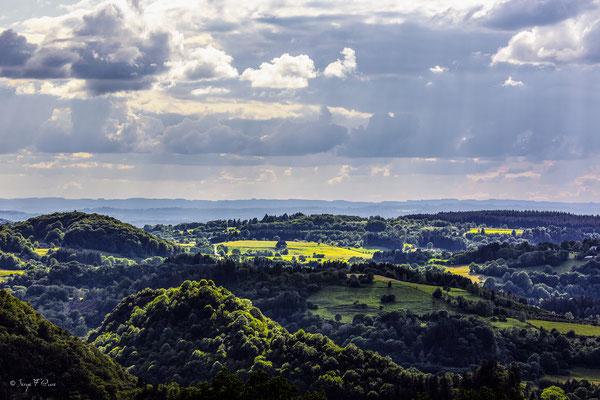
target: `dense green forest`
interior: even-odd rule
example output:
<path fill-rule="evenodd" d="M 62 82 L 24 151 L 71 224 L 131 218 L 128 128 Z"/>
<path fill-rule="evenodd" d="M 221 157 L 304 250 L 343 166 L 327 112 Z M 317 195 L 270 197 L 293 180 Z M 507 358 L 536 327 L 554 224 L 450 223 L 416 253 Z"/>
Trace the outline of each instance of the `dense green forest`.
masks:
<path fill-rule="evenodd" d="M 96 250 L 119 254 L 128 257 L 140 257 L 145 258 L 153 256 L 167 256 L 176 253 L 176 246 L 166 240 L 150 235 L 135 227 L 110 217 L 96 214 L 87 214 L 79 212 L 71 212 L 69 213 L 58 213 L 32 218 L 26 221 L 15 224 L 10 229 L 32 242 L 36 241 L 45 243 L 52 247 L 65 247 Z"/>
<path fill-rule="evenodd" d="M 69 332 L 46 321 L 28 305 L 18 300 L 5 291 L 0 289 L 0 377 L 0 398 L 7 399 L 52 398 L 61 398 L 65 399 L 80 396 L 84 398 L 103 399 L 126 398 L 135 387 L 137 379 L 129 374 L 120 366 L 93 346 L 88 345 L 73 337 Z M 26 384 L 33 384 L 28 389 Z"/>

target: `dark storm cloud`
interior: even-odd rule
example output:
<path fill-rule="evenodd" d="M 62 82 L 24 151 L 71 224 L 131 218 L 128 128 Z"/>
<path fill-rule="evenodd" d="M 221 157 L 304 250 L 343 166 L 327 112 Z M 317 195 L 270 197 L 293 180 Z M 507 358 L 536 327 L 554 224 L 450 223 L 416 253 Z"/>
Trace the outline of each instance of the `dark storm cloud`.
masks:
<path fill-rule="evenodd" d="M 81 24 L 75 28 L 73 37 L 59 42 L 50 42 L 38 47 L 28 43 L 25 37 L 18 35 L 11 30 L 4 31 L 0 36 L 0 75 L 5 77 L 43 79 L 76 78 L 86 80 L 88 90 L 93 94 L 99 94 L 123 91 L 133 91 L 147 88 L 155 81 L 155 76 L 166 70 L 165 64 L 170 57 L 170 34 L 163 32 L 152 32 L 146 36 L 132 28 L 123 11 L 115 4 L 107 4 L 102 8 L 83 17 Z"/>
<path fill-rule="evenodd" d="M 195 120 L 187 119 L 180 123 L 166 128 L 163 143 L 164 150 L 181 154 L 196 154 L 227 153 L 248 156 L 296 156 L 321 153 L 329 151 L 345 141 L 348 137 L 346 128 L 331 123 L 323 113 L 318 121 L 301 121 L 290 119 L 260 121 L 236 120 L 233 124 L 228 121 L 220 121 L 212 117 Z"/>
<path fill-rule="evenodd" d="M 368 125 L 364 128 L 359 128 L 352 131 L 349 142 L 343 146 L 340 151 L 341 155 L 352 157 L 401 157 L 414 156 L 418 145 L 416 141 L 419 137 L 419 124 L 417 119 L 411 116 L 392 117 L 386 113 L 376 113 L 370 119 Z"/>
<path fill-rule="evenodd" d="M 14 30 L 9 29 L 0 34 L 0 67 L 9 66 L 23 66 L 27 60 L 31 58 L 37 46 L 28 43 L 25 37 L 17 34 Z"/>
<path fill-rule="evenodd" d="M 16 152 L 29 146 L 34 138 L 41 124 L 52 116 L 53 110 L 57 103 L 56 99 L 46 97 L 30 96 L 22 96 L 16 95 L 13 89 L 4 88 L 0 88 L 0 124 L 0 154 L 4 154 Z"/>
<path fill-rule="evenodd" d="M 593 0 L 509 0 L 509 1 L 495 5 L 487 15 L 481 19 L 485 25 L 495 28 L 510 30 L 519 29 L 534 26 L 550 25 L 575 16 L 596 7 Z"/>
<path fill-rule="evenodd" d="M 222 124 L 216 119 L 211 117 L 197 120 L 186 119 L 178 125 L 167 127 L 163 141 L 163 145 L 166 151 L 181 154 L 235 153 L 241 152 L 249 146 L 251 146 L 259 139 L 251 138 L 239 131 Z"/>

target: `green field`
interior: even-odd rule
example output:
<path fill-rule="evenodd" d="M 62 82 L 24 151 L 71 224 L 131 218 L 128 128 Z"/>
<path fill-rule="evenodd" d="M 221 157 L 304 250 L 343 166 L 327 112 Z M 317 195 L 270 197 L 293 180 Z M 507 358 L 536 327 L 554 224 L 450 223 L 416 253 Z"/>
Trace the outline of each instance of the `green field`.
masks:
<path fill-rule="evenodd" d="M 596 384 L 600 384 L 600 369 L 593 369 L 578 367 L 570 370 L 569 369 L 570 375 L 547 375 L 544 377 L 561 382 L 564 382 L 569 379 L 587 380 L 592 383 Z"/>
<path fill-rule="evenodd" d="M 561 333 L 567 333 L 572 330 L 578 335 L 589 336 L 600 336 L 600 326 L 596 326 L 583 324 L 560 322 L 537 320 L 527 320 L 527 324 L 528 323 L 538 328 L 543 327 L 548 330 L 557 329 Z"/>
<path fill-rule="evenodd" d="M 346 260 L 355 257 L 370 259 L 377 249 L 355 248 L 345 248 L 332 246 L 324 244 L 319 244 L 315 242 L 304 242 L 288 241 L 287 244 L 288 255 L 282 255 L 282 259 L 286 260 L 290 260 L 294 257 L 305 256 L 308 261 L 318 259 L 312 257 L 314 253 L 325 255 L 319 259 L 333 260 L 337 259 Z M 235 241 L 219 243 L 215 246 L 224 245 L 228 248 L 228 255 L 230 255 L 233 249 L 239 249 L 242 255 L 259 251 L 281 252 L 284 249 L 277 249 L 275 246 L 277 242 L 273 241 L 264 241 L 246 240 L 244 241 Z"/>
<path fill-rule="evenodd" d="M 507 318 L 507 321 L 504 322 L 500 321 L 496 321 L 494 322 L 490 321 L 491 325 L 497 328 L 502 329 L 518 328 L 519 329 L 533 329 L 533 327 L 525 322 L 520 322 L 519 320 L 512 318 Z"/>
<path fill-rule="evenodd" d="M 471 273 L 468 265 L 464 265 L 462 266 L 455 266 L 445 267 L 446 270 L 454 274 L 468 278 L 475 283 L 479 283 L 485 280 L 487 278 L 483 275 Z"/>
<path fill-rule="evenodd" d="M 22 270 L 0 270 L 0 282 L 4 281 L 5 280 L 9 277 L 11 276 L 23 274 L 25 272 Z"/>
<path fill-rule="evenodd" d="M 491 228 L 487 228 L 483 227 L 485 234 L 511 234 L 513 230 L 513 229 Z M 474 228 L 470 230 L 466 233 L 480 233 L 482 228 Z M 523 231 L 522 229 L 515 229 L 517 235 L 522 235 Z"/>
<path fill-rule="evenodd" d="M 569 272 L 575 267 L 580 266 L 590 260 L 579 260 L 575 259 L 575 253 L 569 253 L 569 259 L 557 266 L 552 267 L 552 271 L 560 274 L 561 273 Z M 536 266 L 534 267 L 527 267 L 526 269 L 529 271 L 536 271 L 543 272 L 547 266 Z"/>
<path fill-rule="evenodd" d="M 347 286 L 333 285 L 325 287 L 318 292 L 310 296 L 308 300 L 320 307 L 312 312 L 324 318 L 333 319 L 337 313 L 342 314 L 342 322 L 350 322 L 356 313 L 360 313 L 372 316 L 380 312 L 379 307 L 383 306 L 382 311 L 410 310 L 416 314 L 423 314 L 441 310 L 452 311 L 444 301 L 432 299 L 432 293 L 439 287 L 435 286 L 404 282 L 376 275 L 373 283 L 359 288 L 354 288 Z M 463 296 L 471 300 L 479 298 L 461 289 L 452 288 L 449 294 L 455 296 Z M 394 294 L 396 298 L 396 303 L 380 303 L 380 297 L 386 294 Z M 357 301 L 361 304 L 366 304 L 366 307 L 353 304 Z M 388 281 L 392 281 L 392 287 L 388 289 Z"/>

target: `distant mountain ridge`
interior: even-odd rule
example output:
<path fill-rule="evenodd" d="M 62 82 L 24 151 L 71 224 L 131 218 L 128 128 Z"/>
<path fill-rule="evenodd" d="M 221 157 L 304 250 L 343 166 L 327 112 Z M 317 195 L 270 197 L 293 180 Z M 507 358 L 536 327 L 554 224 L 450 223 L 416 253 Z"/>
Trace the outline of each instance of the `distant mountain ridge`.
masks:
<path fill-rule="evenodd" d="M 223 200 L 214 201 L 204 200 L 129 198 L 131 199 L 68 199 L 53 197 L 43 198 L 0 199 L 0 219 L 19 221 L 43 214 L 75 210 L 108 215 L 137 226 L 148 224 L 175 224 L 183 222 L 204 222 L 217 219 L 239 219 L 260 218 L 266 214 L 277 215 L 288 213 L 352 215 L 366 217 L 377 215 L 387 218 L 413 214 L 428 214 L 446 211 L 517 210 L 557 211 L 579 214 L 600 214 L 600 203 L 583 203 L 541 202 L 525 200 L 461 200 L 453 199 L 365 202 L 288 199 L 281 200 L 273 199 Z"/>

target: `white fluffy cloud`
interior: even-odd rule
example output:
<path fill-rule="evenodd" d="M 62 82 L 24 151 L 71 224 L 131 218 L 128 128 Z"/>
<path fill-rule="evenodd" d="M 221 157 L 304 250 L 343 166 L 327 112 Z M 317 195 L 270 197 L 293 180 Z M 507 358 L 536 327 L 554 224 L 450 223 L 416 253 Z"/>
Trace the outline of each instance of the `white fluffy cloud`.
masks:
<path fill-rule="evenodd" d="M 171 69 L 169 73 L 169 78 L 174 81 L 184 80 L 189 81 L 228 79 L 238 78 L 238 70 L 232 66 L 233 58 L 225 52 L 212 46 L 207 47 L 197 48 L 190 51 L 185 60 L 170 62 L 167 64 Z"/>
<path fill-rule="evenodd" d="M 499 49 L 492 57 L 492 64 L 503 63 L 522 65 L 526 64 L 533 65 L 551 65 L 555 66 L 575 64 L 597 64 L 600 60 L 600 16 L 597 12 L 584 14 L 574 19 L 568 19 L 557 24 L 549 26 L 539 26 L 518 32 L 509 41 L 507 45 Z"/>
<path fill-rule="evenodd" d="M 258 87 L 282 89 L 296 89 L 308 87 L 308 79 L 316 78 L 317 74 L 313 60 L 308 56 L 303 54 L 296 56 L 290 56 L 287 52 L 280 57 L 275 58 L 268 62 L 263 62 L 258 69 L 248 68 L 241 74 L 241 79 L 250 81 L 252 87 Z"/>
<path fill-rule="evenodd" d="M 323 73 L 326 77 L 335 77 L 339 78 L 344 79 L 350 74 L 356 71 L 357 67 L 356 57 L 354 49 L 349 48 L 344 48 L 340 53 L 345 57 L 329 64 L 325 69 Z"/>
<path fill-rule="evenodd" d="M 195 96 L 218 95 L 222 95 L 230 93 L 230 89 L 220 87 L 216 87 L 208 86 L 209 87 L 204 87 L 193 90 L 192 90 L 191 94 Z"/>
<path fill-rule="evenodd" d="M 517 87 L 522 86 L 525 84 L 521 81 L 515 80 L 514 81 L 510 75 L 503 84 L 502 86 L 507 87 Z"/>
<path fill-rule="evenodd" d="M 442 73 L 448 70 L 446 69 L 448 68 L 437 65 L 428 69 L 433 73 L 437 74 Z"/>

